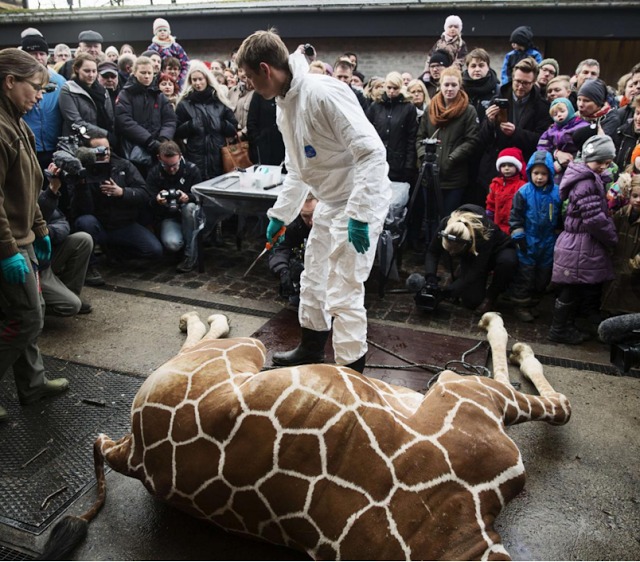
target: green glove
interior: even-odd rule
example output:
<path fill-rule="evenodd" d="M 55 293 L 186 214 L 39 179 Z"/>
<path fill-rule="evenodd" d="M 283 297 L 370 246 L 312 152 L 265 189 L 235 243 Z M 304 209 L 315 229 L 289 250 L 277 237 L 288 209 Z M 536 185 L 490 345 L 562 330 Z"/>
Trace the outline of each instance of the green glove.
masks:
<path fill-rule="evenodd" d="M 284 234 L 279 237 L 275 242 L 273 239 L 281 228 L 285 225 L 283 222 L 277 219 L 271 218 L 268 226 L 266 235 L 268 242 L 272 243 L 276 246 L 283 242 L 285 238 Z"/>
<path fill-rule="evenodd" d="M 0 260 L 0 266 L 6 280 L 11 284 L 21 284 L 25 283 L 25 275 L 29 273 L 29 269 L 26 261 L 20 252 L 10 257 Z"/>
<path fill-rule="evenodd" d="M 51 256 L 51 243 L 49 235 L 48 235 L 43 238 L 36 239 L 33 244 L 35 254 L 39 261 L 48 261 Z"/>
<path fill-rule="evenodd" d="M 354 246 L 357 252 L 363 254 L 369 249 L 370 245 L 369 236 L 368 223 L 363 222 L 350 218 L 348 224 L 348 239 Z"/>

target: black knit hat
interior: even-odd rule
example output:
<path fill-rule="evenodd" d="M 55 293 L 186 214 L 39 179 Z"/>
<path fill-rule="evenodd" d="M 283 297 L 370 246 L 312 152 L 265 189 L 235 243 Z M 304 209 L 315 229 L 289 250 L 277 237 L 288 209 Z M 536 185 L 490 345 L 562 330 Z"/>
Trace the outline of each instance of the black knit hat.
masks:
<path fill-rule="evenodd" d="M 451 57 L 447 51 L 443 50 L 436 50 L 431 56 L 429 60 L 429 64 L 440 64 L 441 66 L 448 67 L 452 65 Z"/>
<path fill-rule="evenodd" d="M 607 89 L 605 83 L 596 78 L 589 78 L 583 83 L 578 92 L 578 96 L 582 96 L 587 98 L 594 102 L 598 107 L 602 107 L 605 103 L 607 96 Z"/>
<path fill-rule="evenodd" d="M 510 42 L 523 46 L 527 49 L 531 48 L 533 43 L 533 32 L 530 26 L 520 26 L 513 31 L 510 38 Z"/>
<path fill-rule="evenodd" d="M 49 47 L 46 41 L 43 36 L 37 35 L 28 35 L 23 38 L 21 42 L 21 46 L 22 50 L 28 53 L 39 52 L 43 52 L 48 53 Z"/>

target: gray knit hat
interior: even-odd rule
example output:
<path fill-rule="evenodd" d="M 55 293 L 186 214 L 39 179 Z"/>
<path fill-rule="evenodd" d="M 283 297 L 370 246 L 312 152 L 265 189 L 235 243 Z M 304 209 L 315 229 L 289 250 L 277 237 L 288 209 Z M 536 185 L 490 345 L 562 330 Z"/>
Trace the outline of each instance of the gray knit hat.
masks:
<path fill-rule="evenodd" d="M 589 138 L 585 143 L 582 149 L 582 157 L 585 162 L 604 161 L 615 158 L 615 147 L 612 139 L 606 135 L 596 135 Z"/>
<path fill-rule="evenodd" d="M 559 73 L 559 64 L 556 59 L 551 58 L 547 58 L 547 59 L 542 60 L 539 65 L 539 69 L 548 64 L 554 67 L 556 77 Z"/>
<path fill-rule="evenodd" d="M 579 90 L 578 96 L 583 96 L 591 100 L 599 107 L 603 106 L 607 98 L 607 89 L 605 83 L 598 79 L 590 78 L 585 81 Z"/>

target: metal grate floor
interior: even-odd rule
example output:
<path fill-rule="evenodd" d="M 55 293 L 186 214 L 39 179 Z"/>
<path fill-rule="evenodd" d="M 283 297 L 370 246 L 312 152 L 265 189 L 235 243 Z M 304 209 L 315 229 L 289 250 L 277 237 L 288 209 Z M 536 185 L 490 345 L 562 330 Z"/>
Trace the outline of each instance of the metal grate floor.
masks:
<path fill-rule="evenodd" d="M 24 553 L 24 552 L 7 547 L 0 544 L 0 562 L 11 562 L 16 561 L 35 560 L 34 556 Z"/>
<path fill-rule="evenodd" d="M 44 356 L 44 363 L 48 378 L 66 377 L 70 383 L 70 390 L 60 396 L 23 407 L 19 404 L 12 375 L 6 376 L 0 383 L 0 403 L 9 411 L 9 419 L 0 425 L 0 522 L 37 535 L 43 532 L 59 514 L 95 483 L 92 448 L 93 440 L 101 431 L 119 437 L 130 431 L 130 406 L 144 378 Z M 83 400 L 103 401 L 105 406 L 88 403 Z"/>

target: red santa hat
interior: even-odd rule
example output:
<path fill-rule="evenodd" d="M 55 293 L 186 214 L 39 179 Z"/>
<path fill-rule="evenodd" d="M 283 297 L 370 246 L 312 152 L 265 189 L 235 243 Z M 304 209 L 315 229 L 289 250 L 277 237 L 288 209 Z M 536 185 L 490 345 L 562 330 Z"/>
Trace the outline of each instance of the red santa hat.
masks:
<path fill-rule="evenodd" d="M 500 171 L 500 166 L 507 163 L 515 166 L 520 173 L 524 170 L 526 170 L 526 164 L 524 160 L 522 152 L 519 148 L 514 147 L 512 148 L 507 148 L 501 151 L 496 162 L 496 168 L 499 173 Z"/>

